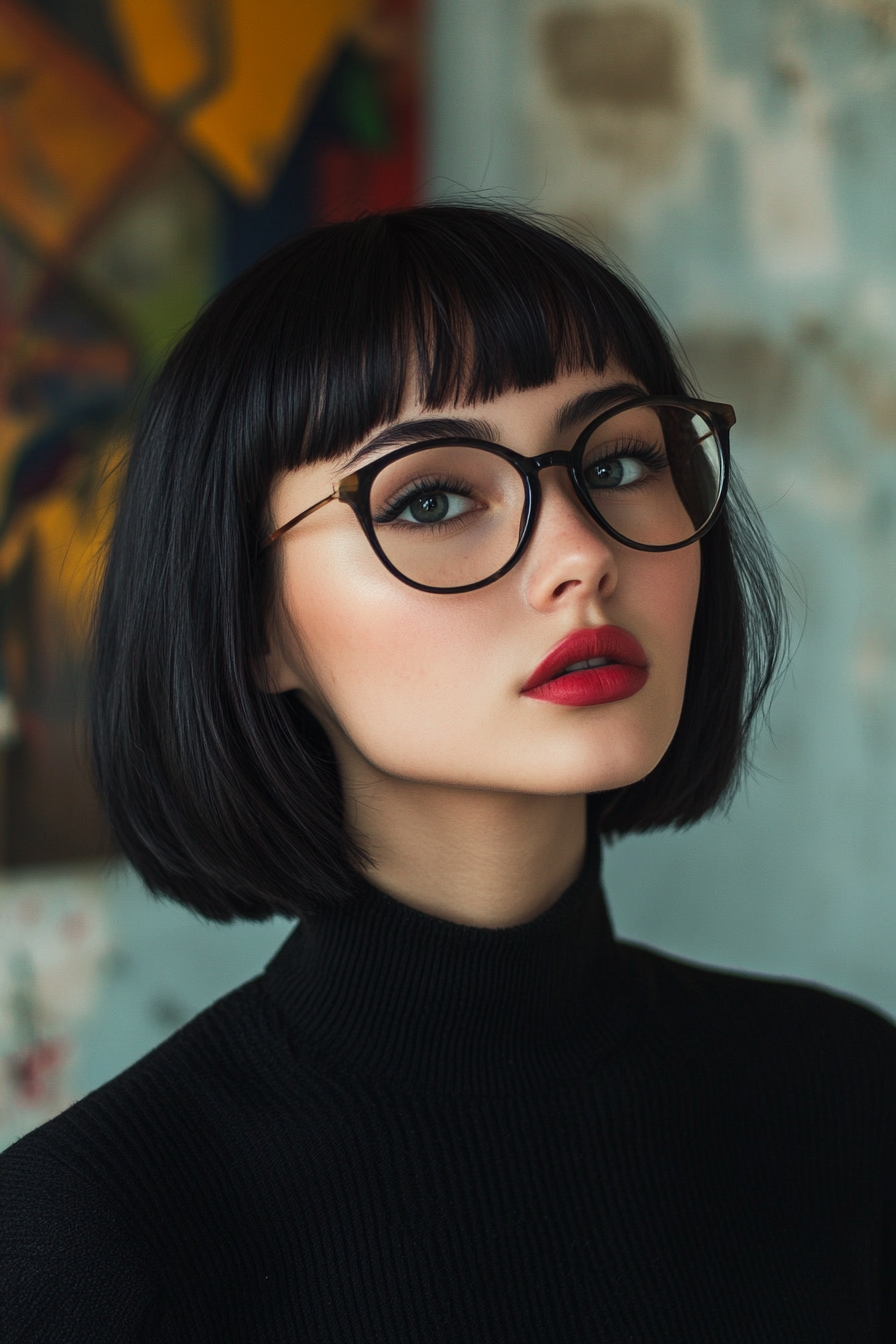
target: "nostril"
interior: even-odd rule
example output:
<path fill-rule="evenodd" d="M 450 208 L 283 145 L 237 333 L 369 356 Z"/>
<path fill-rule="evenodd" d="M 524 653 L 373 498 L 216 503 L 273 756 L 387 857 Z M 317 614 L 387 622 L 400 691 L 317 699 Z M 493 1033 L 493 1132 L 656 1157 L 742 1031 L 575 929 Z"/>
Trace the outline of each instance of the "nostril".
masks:
<path fill-rule="evenodd" d="M 581 586 L 581 580 L 575 579 L 570 579 L 558 585 L 554 590 L 554 597 L 560 597 L 568 590 L 577 586 Z"/>

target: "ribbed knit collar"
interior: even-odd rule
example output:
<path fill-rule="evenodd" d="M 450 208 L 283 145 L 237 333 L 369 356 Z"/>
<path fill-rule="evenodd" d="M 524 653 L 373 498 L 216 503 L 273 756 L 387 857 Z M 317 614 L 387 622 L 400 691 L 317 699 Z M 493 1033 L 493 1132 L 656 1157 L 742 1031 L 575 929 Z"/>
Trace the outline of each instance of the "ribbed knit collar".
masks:
<path fill-rule="evenodd" d="M 600 853 L 594 846 L 577 881 L 547 911 L 529 923 L 496 930 L 451 923 L 420 912 L 367 885 L 355 902 L 302 921 L 270 964 L 263 979 L 286 1018 L 295 1049 L 350 1073 L 382 1078 L 407 1088 L 441 1091 L 507 1091 L 583 1075 L 618 1037 L 631 1013 L 625 1009 L 622 966 L 600 886 Z"/>

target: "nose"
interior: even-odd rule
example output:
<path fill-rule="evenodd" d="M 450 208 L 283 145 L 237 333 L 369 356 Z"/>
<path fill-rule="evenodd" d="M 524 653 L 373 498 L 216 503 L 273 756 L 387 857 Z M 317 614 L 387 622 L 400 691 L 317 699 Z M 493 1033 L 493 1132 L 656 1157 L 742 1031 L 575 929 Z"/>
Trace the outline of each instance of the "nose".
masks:
<path fill-rule="evenodd" d="M 615 589 L 618 579 L 619 545 L 605 533 L 587 511 L 577 495 L 565 468 L 549 464 L 540 474 L 541 488 L 541 504 L 533 535 L 524 560 L 523 579 L 528 602 L 534 609 L 547 611 L 564 602 L 574 602 L 586 606 L 591 601 L 608 598 Z"/>

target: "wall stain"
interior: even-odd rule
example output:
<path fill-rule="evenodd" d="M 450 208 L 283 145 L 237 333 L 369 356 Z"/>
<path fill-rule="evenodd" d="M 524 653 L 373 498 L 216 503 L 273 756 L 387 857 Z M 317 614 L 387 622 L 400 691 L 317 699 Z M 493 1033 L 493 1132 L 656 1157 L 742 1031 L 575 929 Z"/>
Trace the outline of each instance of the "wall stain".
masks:
<path fill-rule="evenodd" d="M 796 325 L 797 337 L 806 349 L 825 364 L 842 390 L 879 437 L 886 439 L 896 439 L 896 357 L 889 342 L 861 329 L 841 329 L 817 315 L 801 318 Z"/>
<path fill-rule="evenodd" d="M 863 19 L 877 38 L 889 41 L 896 39 L 896 2 L 892 0 L 828 0 L 829 7 L 856 15 Z"/>
<path fill-rule="evenodd" d="M 734 404 L 740 427 L 748 433 L 764 436 L 778 432 L 795 411 L 799 377 L 797 357 L 793 348 L 775 340 L 760 329 L 745 328 L 728 330 L 707 327 L 695 329 L 682 336 L 682 345 L 705 395 Z"/>
<path fill-rule="evenodd" d="M 598 11 L 565 8 L 550 15 L 542 22 L 541 37 L 542 56 L 549 82 L 557 99 L 578 107 L 604 105 L 623 110 L 659 110 L 671 113 L 681 112 L 685 102 L 681 32 L 670 11 L 631 6 Z"/>
<path fill-rule="evenodd" d="M 635 4 L 588 9 L 563 6 L 542 17 L 535 32 L 537 54 L 550 106 L 573 126 L 582 154 L 609 164 L 629 183 L 658 176 L 676 165 L 691 118 L 691 95 L 687 67 L 688 44 L 683 18 L 667 8 Z M 604 195 L 616 194 L 608 185 Z"/>

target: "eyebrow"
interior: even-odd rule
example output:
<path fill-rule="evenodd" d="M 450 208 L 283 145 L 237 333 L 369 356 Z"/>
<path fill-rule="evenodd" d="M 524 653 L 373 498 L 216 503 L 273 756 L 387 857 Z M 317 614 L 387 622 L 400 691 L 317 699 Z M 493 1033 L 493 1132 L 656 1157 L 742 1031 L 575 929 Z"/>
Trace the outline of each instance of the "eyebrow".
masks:
<path fill-rule="evenodd" d="M 432 417 L 395 423 L 377 434 L 345 463 L 343 470 L 351 471 L 366 458 L 382 448 L 395 447 L 442 438 L 472 438 L 490 442 L 498 442 L 498 430 L 493 424 L 485 420 L 448 417 Z"/>
<path fill-rule="evenodd" d="M 445 438 L 469 438 L 494 443 L 499 442 L 500 436 L 495 425 L 487 420 L 450 417 L 430 417 L 399 422 L 388 427 L 373 437 L 346 462 L 341 469 L 349 473 L 368 458 L 382 449 Z M 560 434 L 574 427 L 583 420 L 600 415 L 604 409 L 621 400 L 648 395 L 643 387 L 631 382 L 621 382 L 580 394 L 560 407 L 553 419 L 552 429 L 555 434 Z"/>
<path fill-rule="evenodd" d="M 616 402 L 649 395 L 644 388 L 636 383 L 625 381 L 583 393 L 567 402 L 559 409 L 554 418 L 552 427 L 555 434 L 560 434 L 575 427 L 583 420 L 595 418 Z"/>

